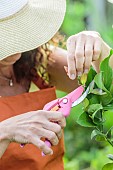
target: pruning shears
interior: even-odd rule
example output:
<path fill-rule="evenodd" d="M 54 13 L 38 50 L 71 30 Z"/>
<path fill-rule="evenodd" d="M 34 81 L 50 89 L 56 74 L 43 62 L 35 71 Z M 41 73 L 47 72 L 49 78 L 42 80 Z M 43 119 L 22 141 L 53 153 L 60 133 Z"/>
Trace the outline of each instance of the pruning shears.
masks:
<path fill-rule="evenodd" d="M 65 117 L 68 117 L 70 114 L 71 108 L 74 107 L 79 104 L 85 99 L 89 92 L 91 87 L 92 87 L 92 83 L 94 83 L 94 81 L 92 81 L 87 88 L 85 92 L 84 91 L 84 87 L 82 85 L 80 86 L 76 89 L 67 95 L 62 98 L 59 98 L 48 103 L 44 106 L 43 110 L 52 111 L 58 111 L 62 112 Z M 45 142 L 48 147 L 51 147 L 51 144 L 46 138 Z M 42 156 L 45 156 L 44 152 L 43 154 L 42 152 Z"/>

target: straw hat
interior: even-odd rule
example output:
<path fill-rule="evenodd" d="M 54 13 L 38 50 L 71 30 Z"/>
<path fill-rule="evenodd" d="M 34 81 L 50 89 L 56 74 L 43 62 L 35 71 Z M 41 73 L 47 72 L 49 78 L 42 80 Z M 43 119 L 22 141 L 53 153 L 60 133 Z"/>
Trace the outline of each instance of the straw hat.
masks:
<path fill-rule="evenodd" d="M 1 60 L 13 54 L 14 54 L 27 51 L 34 49 L 43 44 L 51 39 L 58 30 L 60 27 L 63 21 L 65 13 L 66 5 L 66 0 L 0 0 L 0 60 Z"/>

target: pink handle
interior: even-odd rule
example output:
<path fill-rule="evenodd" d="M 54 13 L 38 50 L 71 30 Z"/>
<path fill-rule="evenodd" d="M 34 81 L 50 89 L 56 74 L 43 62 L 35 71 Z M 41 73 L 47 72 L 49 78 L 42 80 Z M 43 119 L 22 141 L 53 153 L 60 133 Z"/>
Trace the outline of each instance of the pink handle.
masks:
<path fill-rule="evenodd" d="M 51 147 L 51 143 L 46 139 L 45 144 L 50 148 Z M 42 156 L 47 156 L 43 153 L 45 152 L 42 152 Z"/>
<path fill-rule="evenodd" d="M 81 96 L 84 90 L 83 86 L 81 86 L 79 87 L 70 93 L 66 96 L 62 98 L 54 100 L 55 101 L 50 102 L 44 106 L 43 110 L 48 110 L 48 111 L 55 107 L 55 106 L 60 105 L 60 108 L 57 109 L 62 112 L 65 117 L 69 116 L 72 104 L 74 102 Z M 51 144 L 46 138 L 45 143 L 48 147 L 51 147 Z M 46 156 L 45 155 L 42 151 L 42 156 Z"/>

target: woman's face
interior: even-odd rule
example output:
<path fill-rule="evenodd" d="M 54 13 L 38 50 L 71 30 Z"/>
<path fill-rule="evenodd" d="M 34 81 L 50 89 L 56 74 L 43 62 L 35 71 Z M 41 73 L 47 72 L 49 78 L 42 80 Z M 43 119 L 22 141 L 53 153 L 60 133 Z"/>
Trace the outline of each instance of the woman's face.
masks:
<path fill-rule="evenodd" d="M 6 58 L 0 61 L 0 64 L 5 66 L 12 65 L 18 60 L 20 59 L 21 55 L 21 53 L 19 53 L 9 56 Z"/>

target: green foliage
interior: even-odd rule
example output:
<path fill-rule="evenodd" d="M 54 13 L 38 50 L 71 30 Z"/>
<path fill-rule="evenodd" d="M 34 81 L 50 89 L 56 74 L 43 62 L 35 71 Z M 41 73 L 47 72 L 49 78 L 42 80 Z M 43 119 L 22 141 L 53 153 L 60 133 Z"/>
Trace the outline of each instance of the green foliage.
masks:
<path fill-rule="evenodd" d="M 113 170 L 113 163 L 109 163 L 105 165 L 104 166 L 102 169 L 103 170 Z"/>
<path fill-rule="evenodd" d="M 62 26 L 62 30 L 61 28 L 62 32 L 63 32 L 68 36 L 72 35 L 73 34 L 77 33 L 85 29 L 84 19 L 85 13 L 85 11 L 84 4 L 79 1 L 76 2 L 74 1 L 67 0 L 67 11 L 65 17 L 65 19 Z"/>
<path fill-rule="evenodd" d="M 93 141 L 95 140 L 90 141 L 90 137 L 91 133 L 94 129 L 94 127 L 87 127 L 83 128 L 82 126 L 77 124 L 76 122 L 80 116 L 84 111 L 83 108 L 87 108 L 89 106 L 87 105 L 96 104 L 100 104 L 100 100 L 102 101 L 102 105 L 104 108 L 103 120 L 104 126 L 103 131 L 106 132 L 108 131 L 108 136 L 110 135 L 108 130 L 112 125 L 112 115 L 113 105 L 111 101 L 112 97 L 107 93 L 102 90 L 99 89 L 95 82 L 95 87 L 91 89 L 93 91 L 92 92 L 88 98 L 81 104 L 72 109 L 71 113 L 67 120 L 67 124 L 65 130 L 65 145 L 66 149 L 65 158 L 65 168 L 69 170 L 82 170 L 86 168 L 86 169 L 91 170 L 101 170 L 103 165 L 108 162 L 106 155 L 113 150 L 111 146 L 110 148 L 110 144 L 106 149 L 106 144 L 102 142 Z M 92 26 L 92 22 L 94 26 L 95 27 L 92 27 L 91 26 L 91 30 L 99 31 L 99 32 L 103 38 L 108 44 L 112 46 L 113 44 L 113 31 L 112 26 L 111 28 L 112 22 L 108 24 L 109 20 L 109 16 L 112 21 L 112 17 L 111 13 L 113 10 L 110 10 L 107 5 L 106 7 L 106 11 L 107 9 L 110 15 L 108 16 L 105 16 L 108 22 L 106 24 L 101 18 L 105 15 L 101 16 L 97 15 L 99 10 L 92 5 L 90 4 L 94 1 L 94 3 L 98 6 L 100 1 L 97 1 L 91 0 L 93 1 L 85 0 L 66 0 L 67 2 L 67 11 L 64 22 L 62 25 L 61 31 L 68 36 L 72 35 L 84 30 L 89 29 L 87 26 L 87 20 L 85 19 L 89 18 L 90 19 L 89 24 Z M 87 87 L 89 83 L 93 80 L 96 74 L 96 73 L 92 67 L 90 70 L 90 75 L 87 79 L 86 86 Z M 111 79 L 108 83 L 107 80 L 104 86 L 108 90 L 113 97 L 113 85 L 111 85 L 110 90 L 109 87 L 109 86 Z M 65 95 L 65 93 L 59 92 L 57 92 L 57 96 L 61 97 Z M 94 138 L 99 141 L 99 137 L 95 136 Z M 97 117 L 102 115 L 101 114 L 97 112 Z M 92 14 L 95 18 L 91 21 Z M 109 76 L 110 78 L 109 74 L 106 74 L 107 78 Z M 110 3 L 110 8 L 112 8 L 112 6 Z M 99 16 L 100 18 L 99 22 L 98 23 Z M 103 69 L 102 74 L 103 76 L 103 73 L 104 69 Z M 105 5 L 106 3 L 108 1 L 105 1 Z M 100 129 L 101 127 L 103 125 L 100 125 Z M 102 111 L 100 108 L 100 112 Z M 76 165 L 74 165 L 74 161 Z M 102 10 L 102 5 L 101 8 Z M 79 163 L 79 168 L 78 166 Z"/>
<path fill-rule="evenodd" d="M 87 96 L 87 105 L 85 104 L 83 104 L 83 108 L 84 112 L 80 115 L 77 121 L 78 124 L 85 127 L 94 127 L 94 129 L 91 134 L 91 139 L 95 138 L 98 141 L 102 141 L 100 142 L 106 141 L 113 146 L 113 134 L 112 136 L 113 128 L 113 96 L 112 91 L 113 75 L 113 71 L 111 67 L 109 65 L 109 60 L 112 54 L 113 54 L 113 50 L 111 50 L 110 53 L 110 55 L 101 62 L 100 67 L 100 73 L 95 74 L 94 75 L 92 71 L 89 72 L 87 81 L 86 83 L 88 87 L 89 85 L 90 90 Z M 103 170 L 107 169 L 106 168 L 106 167 L 110 168 L 112 165 L 113 164 L 109 164 L 105 166 L 104 166 Z M 93 89 L 92 86 L 90 87 L 91 82 L 90 84 L 89 80 L 93 80 L 94 79 Z M 95 96 L 98 102 L 96 104 L 95 100 L 92 99 L 95 98 Z M 96 89 L 96 93 L 94 92 Z"/>

